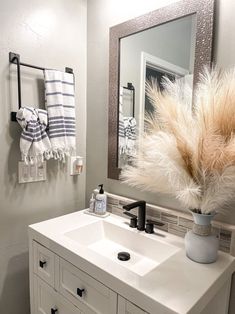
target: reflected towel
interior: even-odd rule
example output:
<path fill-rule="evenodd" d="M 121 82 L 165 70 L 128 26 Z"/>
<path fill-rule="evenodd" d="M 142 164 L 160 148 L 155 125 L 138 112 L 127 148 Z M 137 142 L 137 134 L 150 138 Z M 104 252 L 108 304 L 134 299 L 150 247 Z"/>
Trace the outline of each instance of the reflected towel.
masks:
<path fill-rule="evenodd" d="M 132 156 L 136 154 L 136 119 L 133 117 L 123 117 L 124 125 L 124 129 L 125 143 L 124 150 L 125 154 Z"/>
<path fill-rule="evenodd" d="M 123 154 L 127 155 L 132 156 L 136 154 L 136 119 L 133 117 L 125 117 L 123 114 L 123 88 L 120 88 L 119 103 L 119 127 L 118 131 L 119 135 L 119 155 Z"/>

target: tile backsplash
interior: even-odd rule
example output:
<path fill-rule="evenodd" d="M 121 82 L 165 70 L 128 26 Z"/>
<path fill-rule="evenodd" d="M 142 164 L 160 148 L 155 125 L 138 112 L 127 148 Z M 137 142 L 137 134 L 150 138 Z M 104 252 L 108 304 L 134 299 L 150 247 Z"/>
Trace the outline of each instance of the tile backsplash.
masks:
<path fill-rule="evenodd" d="M 151 219 L 156 221 L 163 222 L 165 225 L 156 227 L 160 229 L 180 237 L 184 237 L 187 231 L 191 230 L 193 225 L 193 220 L 191 214 L 181 211 L 170 209 L 165 208 L 150 204 L 147 204 L 146 211 L 147 215 L 147 219 Z M 233 256 L 235 256 L 235 226 L 221 222 L 217 221 L 212 221 L 212 231 L 219 238 L 220 250 L 224 252 L 229 253 Z M 106 193 L 107 195 L 107 202 L 108 210 L 114 214 L 121 216 L 126 217 L 123 213 L 123 206 L 136 200 L 110 193 Z M 133 214 L 137 214 L 137 209 L 133 209 L 132 212 Z"/>

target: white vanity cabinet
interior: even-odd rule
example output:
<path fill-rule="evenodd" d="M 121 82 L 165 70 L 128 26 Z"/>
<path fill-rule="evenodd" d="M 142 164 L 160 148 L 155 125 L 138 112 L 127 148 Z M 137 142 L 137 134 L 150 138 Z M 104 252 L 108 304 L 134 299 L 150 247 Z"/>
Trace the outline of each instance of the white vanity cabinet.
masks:
<path fill-rule="evenodd" d="M 104 285 L 62 258 L 57 255 L 47 248 L 38 243 L 33 241 L 31 246 L 32 248 L 32 256 L 30 259 L 32 265 L 30 265 L 31 295 L 31 314 L 147 314 L 145 312 L 126 300 Z"/>
<path fill-rule="evenodd" d="M 235 258 L 226 254 L 219 252 L 219 257 L 216 263 L 209 265 L 194 263 L 187 258 L 183 249 L 175 246 L 176 241 L 180 241 L 175 236 L 162 232 L 165 238 L 161 243 L 155 235 L 147 235 L 131 229 L 122 217 L 111 215 L 101 222 L 100 218 L 86 215 L 81 211 L 29 226 L 30 289 L 31 314 L 166 314 L 181 313 L 202 314 L 228 314 L 231 277 L 235 269 Z M 104 235 L 112 240 L 112 250 L 121 238 L 123 247 L 117 246 L 117 250 L 123 249 L 130 250 L 130 246 L 139 253 L 138 248 L 143 249 L 140 261 L 135 259 L 135 252 L 129 264 L 116 261 L 116 253 L 107 257 L 109 244 Z M 154 247 L 160 257 L 167 253 L 170 245 L 177 249 L 174 254 L 156 266 L 145 275 L 139 274 L 139 268 L 134 268 L 133 263 L 146 271 L 149 261 L 144 254 Z M 90 233 L 94 239 L 93 231 L 95 230 L 98 242 L 102 244 L 99 248 L 89 245 Z M 161 244 L 162 251 L 157 250 Z M 168 295 L 175 295 L 169 299 Z"/>
<path fill-rule="evenodd" d="M 30 259 L 33 264 L 30 268 L 31 270 L 30 276 L 31 284 L 31 314 L 113 314 L 117 314 L 117 294 L 84 272 L 80 270 L 54 253 L 33 240 L 32 247 L 33 258 Z"/>
<path fill-rule="evenodd" d="M 30 258 L 31 263 L 30 267 L 31 271 L 30 275 L 31 285 L 31 314 L 148 314 L 107 287 L 70 263 L 57 255 L 47 248 L 34 241 L 32 243 L 32 258 Z"/>
<path fill-rule="evenodd" d="M 118 314 L 148 314 L 148 313 L 144 311 L 132 303 L 120 296 L 118 296 Z"/>
<path fill-rule="evenodd" d="M 54 288 L 55 286 L 55 267 L 56 263 L 55 260 L 57 256 L 54 253 L 43 246 L 38 244 L 37 242 L 33 241 L 33 273 L 42 279 L 47 283 Z"/>
<path fill-rule="evenodd" d="M 70 263 L 61 258 L 60 257 L 59 280 L 59 285 L 58 292 L 62 295 L 86 314 L 94 314 L 98 313 L 107 314 L 116 314 L 117 304 L 117 294 L 93 278 Z"/>
<path fill-rule="evenodd" d="M 55 290 L 42 280 L 40 278 L 35 275 L 34 278 L 34 309 L 35 309 L 33 313 L 38 314 L 82 314 L 82 312 L 76 307 L 65 299 L 65 298 L 58 294 Z"/>

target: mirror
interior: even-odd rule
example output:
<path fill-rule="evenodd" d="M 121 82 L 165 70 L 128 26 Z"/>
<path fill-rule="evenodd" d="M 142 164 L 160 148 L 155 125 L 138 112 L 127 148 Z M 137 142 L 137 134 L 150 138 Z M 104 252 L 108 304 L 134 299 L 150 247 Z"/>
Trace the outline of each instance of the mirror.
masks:
<path fill-rule="evenodd" d="M 131 161 L 131 157 L 136 154 L 138 148 L 136 144 L 136 140 L 145 130 L 144 123 L 146 113 L 152 114 L 153 108 L 146 95 L 145 90 L 145 85 L 146 81 L 157 80 L 161 90 L 163 89 L 162 80 L 165 75 L 172 81 L 179 80 L 186 80 L 191 86 L 193 83 L 193 74 L 195 51 L 196 29 L 196 14 L 194 14 L 168 22 L 126 37 L 120 39 L 120 59 L 119 64 L 120 68 L 119 89 L 119 109 L 118 144 L 118 167 L 121 168 Z"/>
<path fill-rule="evenodd" d="M 182 1 L 146 14 L 140 17 L 115 26 L 110 29 L 110 74 L 109 97 L 109 141 L 108 164 L 108 178 L 118 179 L 122 167 L 131 162 L 131 157 L 139 151 L 135 141 L 145 132 L 144 118 L 146 113 L 151 113 L 152 107 L 146 96 L 145 89 L 145 82 L 152 79 L 157 80 L 161 90 L 163 89 L 162 80 L 165 75 L 172 81 L 179 80 L 186 82 L 192 86 L 197 82 L 199 73 L 204 65 L 209 66 L 211 61 L 213 20 L 213 1 Z"/>

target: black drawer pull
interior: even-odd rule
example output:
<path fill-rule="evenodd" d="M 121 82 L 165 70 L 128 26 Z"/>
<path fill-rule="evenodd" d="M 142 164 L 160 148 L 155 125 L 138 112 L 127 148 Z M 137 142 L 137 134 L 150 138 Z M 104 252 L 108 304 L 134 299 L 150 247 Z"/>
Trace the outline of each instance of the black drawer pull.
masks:
<path fill-rule="evenodd" d="M 51 308 L 51 314 L 56 314 L 57 311 L 58 313 L 58 309 L 56 308 Z"/>
<path fill-rule="evenodd" d="M 47 262 L 45 261 L 41 261 L 40 259 L 39 264 L 39 265 L 42 269 L 44 266 L 44 264 L 45 266 Z"/>
<path fill-rule="evenodd" d="M 86 289 L 81 289 L 77 288 L 77 295 L 81 297 L 82 297 L 83 293 L 85 290 Z"/>

